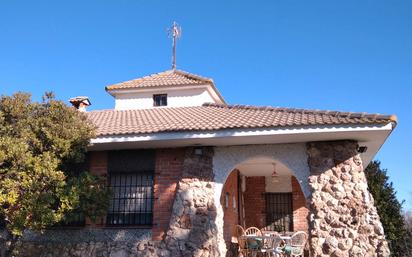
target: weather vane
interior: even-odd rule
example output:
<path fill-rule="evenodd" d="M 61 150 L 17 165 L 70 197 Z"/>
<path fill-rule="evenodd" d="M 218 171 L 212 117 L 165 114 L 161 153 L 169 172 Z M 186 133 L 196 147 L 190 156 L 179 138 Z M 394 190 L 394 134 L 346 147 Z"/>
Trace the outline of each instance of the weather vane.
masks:
<path fill-rule="evenodd" d="M 177 39 L 179 39 L 181 37 L 182 31 L 181 27 L 175 22 L 173 22 L 173 24 L 168 30 L 168 35 L 171 39 L 172 37 L 172 50 L 172 69 L 176 69 L 176 45 Z"/>

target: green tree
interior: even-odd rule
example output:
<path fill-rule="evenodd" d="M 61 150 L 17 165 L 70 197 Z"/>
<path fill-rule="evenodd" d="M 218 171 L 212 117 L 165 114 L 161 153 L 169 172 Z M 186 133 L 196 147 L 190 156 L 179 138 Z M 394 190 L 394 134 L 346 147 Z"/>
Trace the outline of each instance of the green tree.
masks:
<path fill-rule="evenodd" d="M 412 211 L 408 211 L 404 213 L 404 218 L 408 234 L 406 238 L 405 237 L 406 252 L 405 256 L 412 256 Z"/>
<path fill-rule="evenodd" d="M 26 229 L 42 232 L 47 228 L 63 220 L 65 216 L 74 210 L 80 210 L 93 219 L 104 214 L 107 208 L 109 194 L 102 179 L 91 175 L 82 169 L 90 139 L 94 136 L 94 127 L 84 115 L 60 101 L 55 100 L 52 93 L 46 93 L 42 102 L 32 102 L 29 93 L 17 93 L 12 96 L 0 96 L 0 215 L 4 220 L 11 239 L 11 245 L 7 254 L 12 255 L 18 240 Z"/>
<path fill-rule="evenodd" d="M 406 256 L 405 238 L 409 235 L 404 221 L 402 213 L 402 206 L 403 202 L 399 202 L 396 196 L 396 191 L 394 190 L 392 182 L 388 182 L 387 170 L 380 167 L 380 162 L 375 160 L 369 164 L 365 170 L 369 189 L 374 198 L 376 207 L 385 232 L 386 237 L 390 246 L 392 256 Z"/>

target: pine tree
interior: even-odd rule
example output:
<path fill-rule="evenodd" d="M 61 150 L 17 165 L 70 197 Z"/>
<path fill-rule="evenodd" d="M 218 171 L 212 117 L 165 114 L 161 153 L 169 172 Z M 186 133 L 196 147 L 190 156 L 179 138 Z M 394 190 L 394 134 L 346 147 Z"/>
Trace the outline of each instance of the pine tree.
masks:
<path fill-rule="evenodd" d="M 391 181 L 390 183 L 387 174 L 387 170 L 380 167 L 380 161 L 375 160 L 369 164 L 365 170 L 369 189 L 374 198 L 376 207 L 385 232 L 386 238 L 390 246 L 392 256 L 408 256 L 405 241 L 408 235 L 408 233 L 402 213 L 402 206 L 403 202 L 400 202 L 396 197 L 396 192 Z"/>

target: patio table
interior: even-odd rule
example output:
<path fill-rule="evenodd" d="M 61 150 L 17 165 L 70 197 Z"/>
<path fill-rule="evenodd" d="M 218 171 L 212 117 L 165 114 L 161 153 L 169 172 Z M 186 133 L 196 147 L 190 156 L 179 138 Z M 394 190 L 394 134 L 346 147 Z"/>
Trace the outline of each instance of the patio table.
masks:
<path fill-rule="evenodd" d="M 279 232 L 273 231 L 263 231 L 261 232 L 265 235 L 263 236 L 268 236 L 279 235 L 281 239 L 285 240 L 286 241 L 290 240 L 291 239 L 291 235 L 285 234 L 280 234 Z"/>
<path fill-rule="evenodd" d="M 255 257 L 258 251 L 259 252 L 266 252 L 264 251 L 266 250 L 261 248 L 265 239 L 272 239 L 273 237 L 274 236 L 266 235 L 261 235 L 263 236 L 257 235 L 244 235 L 240 237 L 248 242 L 248 239 L 252 239 L 258 241 L 260 241 L 262 244 L 260 247 L 260 248 L 253 249 L 249 249 L 252 250 L 252 256 Z M 281 238 L 282 239 L 284 240 L 286 239 L 290 239 L 290 237 L 286 236 L 285 239 L 282 238 L 282 235 Z M 282 252 L 275 249 L 277 254 Z"/>

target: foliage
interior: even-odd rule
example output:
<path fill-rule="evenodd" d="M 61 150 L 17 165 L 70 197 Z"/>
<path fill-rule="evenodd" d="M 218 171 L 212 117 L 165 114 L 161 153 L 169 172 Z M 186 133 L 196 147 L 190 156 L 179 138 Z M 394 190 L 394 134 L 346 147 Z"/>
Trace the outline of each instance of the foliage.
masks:
<path fill-rule="evenodd" d="M 404 213 L 404 218 L 408 234 L 404 241 L 405 241 L 406 248 L 406 252 L 405 256 L 412 256 L 412 211 L 408 211 Z"/>
<path fill-rule="evenodd" d="M 376 207 L 385 232 L 386 237 L 390 245 L 392 256 L 405 256 L 405 239 L 408 234 L 402 214 L 402 204 L 396 197 L 396 191 L 394 190 L 392 182 L 388 182 L 387 170 L 380 167 L 380 161 L 372 161 L 365 170 L 369 189 L 374 198 Z"/>
<path fill-rule="evenodd" d="M 0 215 L 5 218 L 7 230 L 14 236 L 21 236 L 25 229 L 42 231 L 48 227 L 59 222 L 74 209 L 79 209 L 93 219 L 104 214 L 107 208 L 109 193 L 105 188 L 105 181 L 89 174 L 83 169 L 79 169 L 85 161 L 86 149 L 90 140 L 94 135 L 94 128 L 88 121 L 85 115 L 68 106 L 62 102 L 55 100 L 53 94 L 47 92 L 42 102 L 32 102 L 29 93 L 17 93 L 12 96 L 1 96 L 0 101 Z"/>

